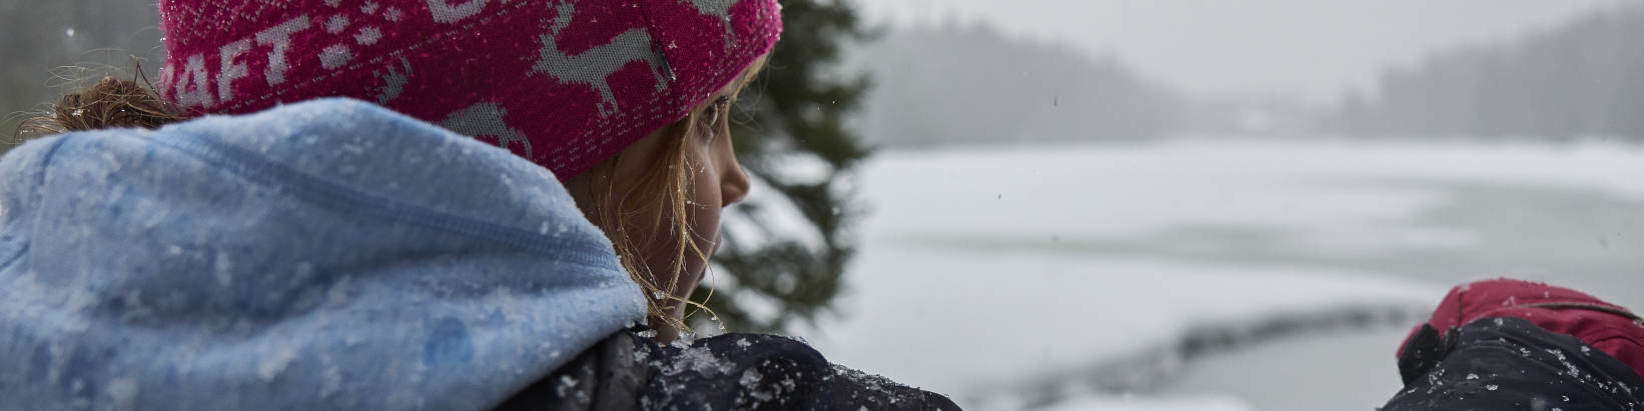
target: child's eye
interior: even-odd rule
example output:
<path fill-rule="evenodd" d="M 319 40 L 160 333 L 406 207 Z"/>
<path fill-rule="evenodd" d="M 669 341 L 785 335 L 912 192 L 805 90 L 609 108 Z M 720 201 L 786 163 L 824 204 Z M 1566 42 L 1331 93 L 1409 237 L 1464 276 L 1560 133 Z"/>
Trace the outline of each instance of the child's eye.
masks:
<path fill-rule="evenodd" d="M 731 99 L 727 96 L 722 96 L 717 99 L 706 108 L 705 112 L 708 125 L 718 125 L 722 113 L 727 110 Z"/>

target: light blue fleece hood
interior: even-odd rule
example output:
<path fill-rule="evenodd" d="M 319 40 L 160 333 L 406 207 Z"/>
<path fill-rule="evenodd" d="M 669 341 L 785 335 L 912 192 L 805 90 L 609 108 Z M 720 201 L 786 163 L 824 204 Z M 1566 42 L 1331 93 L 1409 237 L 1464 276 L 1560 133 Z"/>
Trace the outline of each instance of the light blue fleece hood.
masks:
<path fill-rule="evenodd" d="M 493 406 L 645 314 L 643 296 L 619 265 L 605 236 L 585 219 L 552 173 L 501 149 L 370 104 L 344 98 L 287 105 L 248 116 L 203 118 L 153 131 L 127 129 L 71 133 L 34 141 L 10 151 L 0 163 L 0 409 L 478 409 Z"/>

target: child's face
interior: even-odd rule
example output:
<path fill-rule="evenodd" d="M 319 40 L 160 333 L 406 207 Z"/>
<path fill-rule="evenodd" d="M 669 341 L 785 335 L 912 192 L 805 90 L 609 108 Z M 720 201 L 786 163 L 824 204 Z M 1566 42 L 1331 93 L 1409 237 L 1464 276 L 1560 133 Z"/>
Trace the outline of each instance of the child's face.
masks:
<path fill-rule="evenodd" d="M 720 232 L 720 219 L 723 208 L 740 201 L 749 191 L 750 181 L 735 157 L 729 126 L 730 111 L 735 95 L 734 85 L 719 91 L 703 105 L 696 108 L 700 112 L 694 132 L 685 138 L 692 139 L 684 148 L 691 177 L 686 188 L 686 216 L 694 234 L 690 240 L 707 256 L 711 256 L 718 247 Z M 654 242 L 646 252 L 648 263 L 654 272 L 666 272 L 677 257 L 677 236 L 660 233 L 655 237 L 666 240 Z M 687 253 L 678 286 L 671 292 L 674 297 L 687 298 L 696 287 L 705 271 L 707 261 Z M 653 156 L 662 149 L 661 139 L 654 135 L 633 145 L 629 149 L 650 150 Z M 673 315 L 677 317 L 683 315 L 684 304 L 675 304 Z M 666 280 L 659 279 L 659 284 L 666 284 Z"/>
<path fill-rule="evenodd" d="M 685 216 L 694 234 L 690 240 L 706 255 L 711 255 L 718 246 L 721 209 L 741 200 L 749 190 L 750 182 L 735 157 L 729 127 L 730 110 L 739 85 L 734 82 L 693 110 L 700 113 L 683 149 L 690 176 L 685 192 L 687 201 Z M 637 141 L 623 150 L 609 166 L 599 166 L 566 182 L 567 188 L 579 204 L 585 206 L 596 204 L 592 199 L 607 190 L 619 197 L 633 187 L 667 149 L 669 136 L 659 132 Z M 678 257 L 679 235 L 667 231 L 673 226 L 672 213 L 664 212 L 660 232 L 656 234 L 649 218 L 629 218 L 626 231 L 636 239 L 653 239 L 639 244 L 647 266 L 652 273 L 669 273 Z M 674 297 L 687 298 L 696 287 L 708 262 L 687 251 L 678 283 L 670 292 Z M 672 316 L 683 316 L 684 304 L 673 304 Z M 673 330 L 664 330 L 654 320 L 652 325 L 665 335 L 672 335 Z M 665 287 L 669 280 L 659 277 L 654 283 Z"/>

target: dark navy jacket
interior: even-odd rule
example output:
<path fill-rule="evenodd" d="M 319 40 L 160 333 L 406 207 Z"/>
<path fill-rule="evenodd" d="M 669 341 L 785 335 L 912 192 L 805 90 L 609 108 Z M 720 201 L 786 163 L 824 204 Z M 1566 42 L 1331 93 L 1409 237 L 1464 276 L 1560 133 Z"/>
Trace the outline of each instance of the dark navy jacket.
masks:
<path fill-rule="evenodd" d="M 631 331 L 616 333 L 498 407 L 502 410 L 676 410 L 959 410 L 955 404 L 942 395 L 904 386 L 883 378 L 828 363 L 821 354 L 802 342 L 780 336 L 757 334 L 730 334 L 665 346 Z"/>
<path fill-rule="evenodd" d="M 1637 373 L 1618 360 L 1572 336 L 1550 332 L 1522 319 L 1511 316 L 1479 319 L 1442 335 L 1430 326 L 1424 326 L 1400 352 L 1399 365 L 1405 385 L 1382 409 L 1390 410 L 1644 410 L 1644 382 Z"/>

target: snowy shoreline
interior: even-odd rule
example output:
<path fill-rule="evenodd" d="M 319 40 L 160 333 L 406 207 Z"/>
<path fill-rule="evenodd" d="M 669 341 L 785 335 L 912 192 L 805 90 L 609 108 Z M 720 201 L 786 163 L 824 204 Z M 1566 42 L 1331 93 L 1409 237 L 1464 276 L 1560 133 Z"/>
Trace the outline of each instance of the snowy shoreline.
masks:
<path fill-rule="evenodd" d="M 1373 400 L 1396 389 L 1395 339 L 1426 314 L 1448 288 L 1460 282 L 1502 276 L 1548 281 L 1585 290 L 1622 305 L 1644 305 L 1644 286 L 1628 281 L 1644 263 L 1644 220 L 1636 218 L 1644 202 L 1644 148 L 1594 142 L 1562 146 L 1528 143 L 1301 140 L 1230 141 L 1204 139 L 1151 144 L 1062 146 L 1030 148 L 959 148 L 925 152 L 885 151 L 863 166 L 858 184 L 869 216 L 856 226 L 860 253 L 849 269 L 838 315 L 798 332 L 835 362 L 948 394 L 972 409 L 1056 408 L 1095 404 L 1143 409 L 1305 409 L 1333 399 Z M 1201 369 L 1260 362 L 1276 350 L 1324 356 L 1313 362 L 1345 363 L 1356 369 L 1296 369 L 1297 387 L 1255 385 L 1234 369 Z M 1328 351 L 1314 345 L 1338 340 L 1352 343 Z M 1309 382 L 1307 374 L 1337 375 L 1331 382 Z"/>

